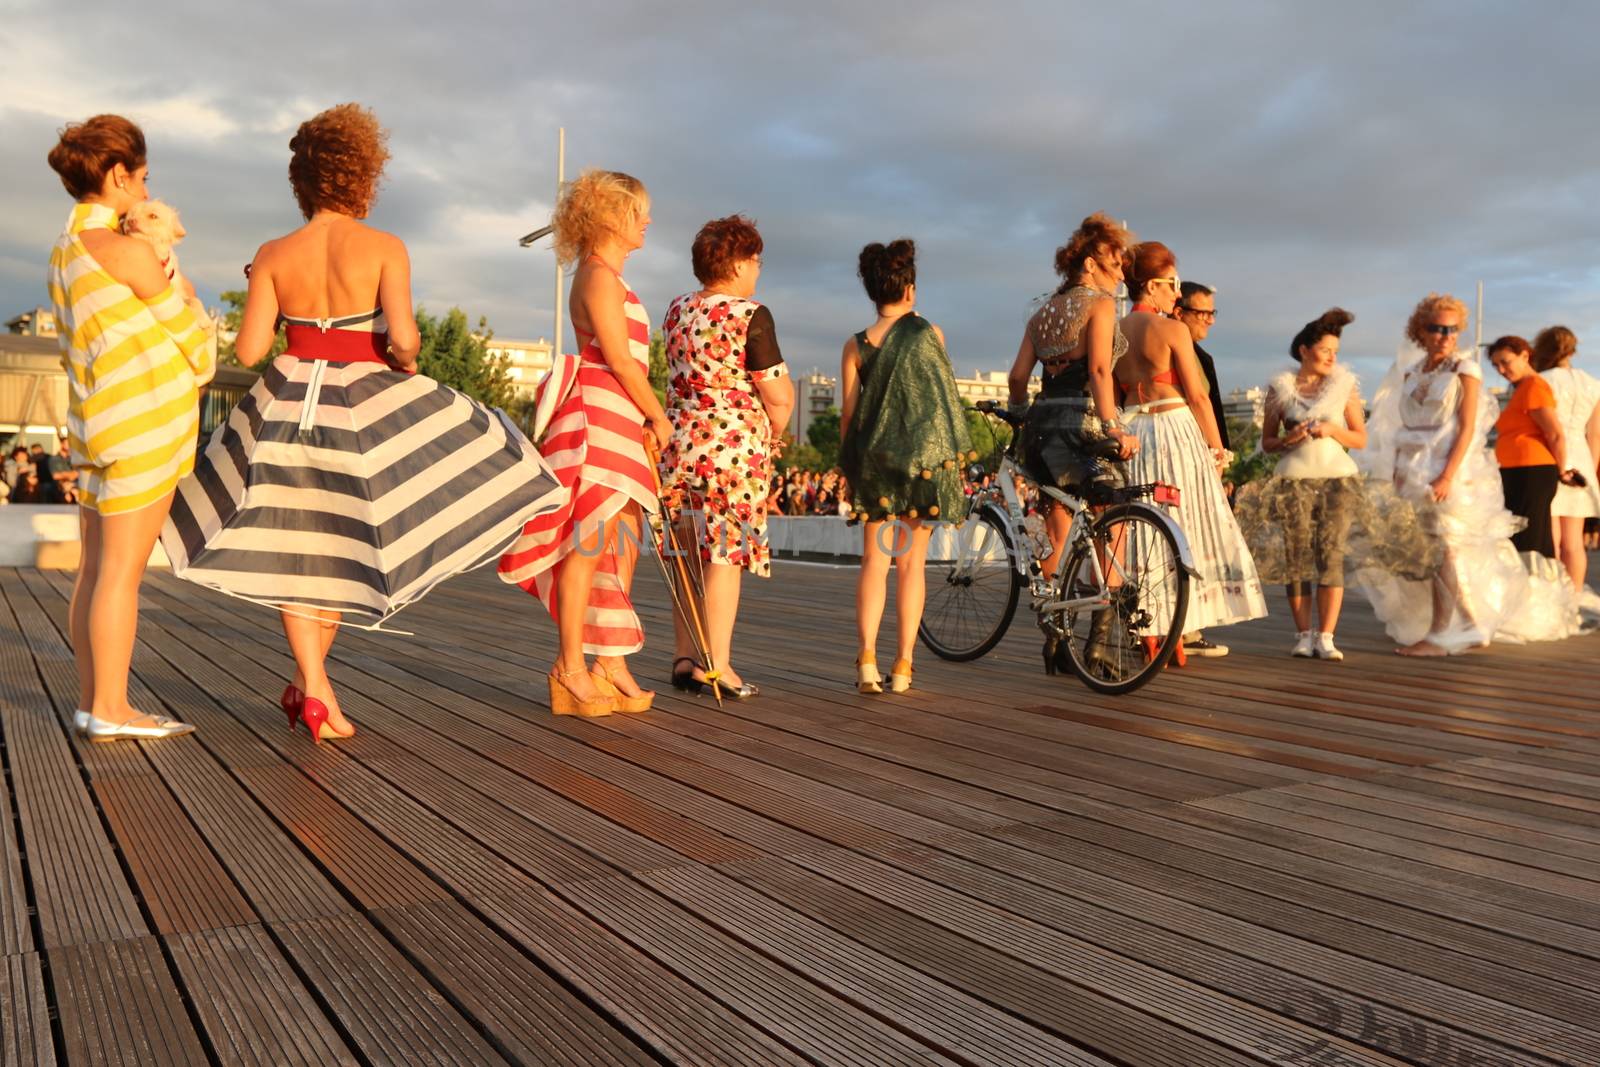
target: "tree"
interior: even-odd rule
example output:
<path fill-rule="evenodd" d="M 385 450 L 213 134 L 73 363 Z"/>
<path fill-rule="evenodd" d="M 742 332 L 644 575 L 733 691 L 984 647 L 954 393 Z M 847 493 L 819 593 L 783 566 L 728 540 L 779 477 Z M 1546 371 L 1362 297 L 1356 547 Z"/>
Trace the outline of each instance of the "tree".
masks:
<path fill-rule="evenodd" d="M 1236 488 L 1242 488 L 1245 484 L 1271 474 L 1277 458 L 1259 450 L 1261 430 L 1252 420 L 1228 419 L 1228 434 L 1236 457 L 1223 473 L 1224 480 L 1233 482 Z"/>
<path fill-rule="evenodd" d="M 988 470 L 998 470 L 1001 452 L 1009 445 L 1012 438 L 1012 428 L 1004 422 L 978 412 L 973 406 L 965 405 L 965 414 L 972 449 L 978 453 L 980 463 Z"/>
<path fill-rule="evenodd" d="M 243 290 L 229 290 L 221 292 L 220 297 L 226 309 L 218 326 L 218 361 L 220 365 L 243 367 L 237 358 L 236 345 L 237 335 L 241 325 L 247 292 Z M 286 349 L 286 339 L 280 330 L 274 338 L 268 357 L 249 369 L 259 372 Z"/>
<path fill-rule="evenodd" d="M 420 372 L 485 404 L 503 408 L 513 400 L 514 392 L 505 361 L 488 355 L 487 344 L 493 335 L 485 319 L 480 317 L 476 332 L 469 327 L 466 314 L 457 306 L 441 317 L 436 317 L 419 307 L 415 314 L 422 341 L 417 363 Z"/>
<path fill-rule="evenodd" d="M 827 410 L 814 418 L 807 429 L 807 443 L 817 452 L 819 459 L 819 469 L 826 470 L 837 466 L 841 440 L 841 415 L 838 409 L 830 406 Z"/>
<path fill-rule="evenodd" d="M 664 334 L 658 330 L 652 333 L 649 348 L 649 382 L 659 401 L 665 406 L 666 402 L 666 392 L 669 376 L 669 366 L 665 351 Z"/>

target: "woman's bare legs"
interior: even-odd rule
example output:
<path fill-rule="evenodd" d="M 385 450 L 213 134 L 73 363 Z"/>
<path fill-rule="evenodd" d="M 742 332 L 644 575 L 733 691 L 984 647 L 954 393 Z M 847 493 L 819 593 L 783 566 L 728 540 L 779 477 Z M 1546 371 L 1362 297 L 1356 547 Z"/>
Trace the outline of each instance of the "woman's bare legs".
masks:
<path fill-rule="evenodd" d="M 631 587 L 642 542 L 642 519 L 639 505 L 631 501 L 612 523 L 608 523 L 607 550 L 616 554 L 616 572 L 625 596 L 631 593 Z M 617 690 L 625 696 L 641 696 L 644 692 L 631 675 L 624 656 L 595 656 L 595 662 L 605 668 Z M 584 598 L 587 605 L 587 592 Z"/>
<path fill-rule="evenodd" d="M 736 689 L 743 684 L 742 677 L 731 668 L 731 648 L 740 595 L 743 568 L 735 564 L 709 564 L 705 569 L 704 623 L 711 656 L 720 673 L 719 682 L 725 686 Z"/>
<path fill-rule="evenodd" d="M 897 583 L 896 595 L 898 643 L 896 661 L 908 664 L 912 661 L 925 602 L 925 562 L 932 530 L 919 519 L 905 520 L 906 532 L 897 531 L 897 554 L 894 560 Z"/>
<path fill-rule="evenodd" d="M 617 519 L 613 518 L 587 538 L 579 539 L 558 565 L 560 569 L 556 580 L 558 645 L 558 656 L 554 671 L 560 676 L 557 680 L 580 701 L 594 701 L 602 696 L 588 673 L 584 651 L 583 631 L 594 575 L 599 565 L 602 552 L 608 550 L 613 543 Z"/>
<path fill-rule="evenodd" d="M 1565 516 L 1556 516 L 1553 523 L 1553 532 L 1555 537 L 1556 557 L 1566 570 L 1574 588 L 1581 591 L 1585 583 L 1588 561 L 1583 532 L 1584 521 L 1583 517 Z"/>
<path fill-rule="evenodd" d="M 78 708 L 86 711 L 93 706 L 95 689 L 93 648 L 89 635 L 89 608 L 98 576 L 101 545 L 100 516 L 90 507 L 80 507 L 80 563 L 75 579 L 69 610 L 69 633 L 77 670 L 80 689 Z"/>
<path fill-rule="evenodd" d="M 81 518 L 88 579 L 81 574 L 75 586 L 70 625 L 75 647 L 87 650 L 89 663 L 78 660 L 80 683 L 87 676 L 89 698 L 83 707 L 100 720 L 119 724 L 142 716 L 127 701 L 127 685 L 138 620 L 138 593 L 147 562 L 173 500 L 170 493 L 159 503 L 129 513 Z M 94 551 L 90 562 L 91 541 Z"/>
<path fill-rule="evenodd" d="M 1331 635 L 1335 630 L 1342 607 L 1344 587 L 1319 585 L 1316 594 L 1318 615 L 1320 623 L 1320 631 Z M 1309 629 L 1309 616 L 1307 625 L 1299 629 Z"/>
<path fill-rule="evenodd" d="M 884 534 L 884 520 L 864 522 L 863 527 L 863 546 L 861 566 L 858 576 L 856 599 L 858 646 L 861 662 L 869 662 L 875 659 L 875 646 L 887 596 L 887 576 L 897 539 L 892 525 L 890 534 Z"/>
<path fill-rule="evenodd" d="M 1448 650 L 1431 640 L 1432 636 L 1440 632 L 1450 621 L 1458 606 L 1469 627 L 1476 624 L 1460 600 L 1459 587 L 1455 572 L 1454 555 L 1446 548 L 1443 560 L 1431 583 L 1432 611 L 1429 633 L 1423 639 L 1396 650 L 1398 654 L 1408 656 L 1433 657 L 1449 655 Z"/>
<path fill-rule="evenodd" d="M 320 702 L 328 709 L 328 718 L 321 728 L 321 738 L 340 738 L 352 736 L 355 731 L 354 724 L 344 717 L 325 669 L 325 660 L 335 637 L 340 620 L 340 612 L 302 608 L 280 609 L 280 618 L 291 652 L 296 662 L 296 686 L 309 698 Z"/>
<path fill-rule="evenodd" d="M 683 613 L 691 608 L 689 604 L 683 604 L 684 612 L 674 607 L 672 614 L 675 640 L 673 670 L 677 668 L 680 662 L 687 660 L 699 665 L 699 655 Z M 696 536 L 694 524 L 688 521 L 681 521 L 675 524 L 677 543 L 681 550 L 696 552 Z M 667 559 L 666 563 L 670 569 L 675 566 L 675 560 Z M 704 604 L 695 604 L 695 608 L 701 611 L 704 618 Z M 686 567 L 691 566 L 693 561 L 686 557 L 683 561 Z"/>
<path fill-rule="evenodd" d="M 1313 603 L 1311 596 L 1304 585 L 1298 583 L 1288 586 L 1287 595 L 1288 603 L 1297 634 L 1311 631 L 1313 621 L 1312 614 Z"/>
<path fill-rule="evenodd" d="M 1064 506 L 1054 500 L 1046 500 L 1045 505 L 1045 524 L 1052 551 L 1041 565 L 1043 577 L 1048 580 L 1053 578 L 1065 549 L 1071 526 L 1071 517 Z"/>

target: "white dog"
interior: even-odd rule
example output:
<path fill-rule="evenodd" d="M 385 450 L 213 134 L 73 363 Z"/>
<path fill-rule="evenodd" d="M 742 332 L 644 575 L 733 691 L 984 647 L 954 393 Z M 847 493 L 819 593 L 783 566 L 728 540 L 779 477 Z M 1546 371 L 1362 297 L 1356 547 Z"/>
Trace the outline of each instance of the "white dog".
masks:
<path fill-rule="evenodd" d="M 146 242 L 152 246 L 169 280 L 178 285 L 180 272 L 174 246 L 187 235 L 177 211 L 161 200 L 146 200 L 133 207 L 123 218 L 123 232 Z"/>
<path fill-rule="evenodd" d="M 146 200 L 136 205 L 123 217 L 123 233 L 150 244 L 169 280 L 179 292 L 208 335 L 208 342 L 211 346 L 211 366 L 215 364 L 216 325 L 195 293 L 192 283 L 181 273 L 174 246 L 187 235 L 176 210 L 161 200 Z M 208 382 L 211 374 L 207 371 L 204 379 Z"/>

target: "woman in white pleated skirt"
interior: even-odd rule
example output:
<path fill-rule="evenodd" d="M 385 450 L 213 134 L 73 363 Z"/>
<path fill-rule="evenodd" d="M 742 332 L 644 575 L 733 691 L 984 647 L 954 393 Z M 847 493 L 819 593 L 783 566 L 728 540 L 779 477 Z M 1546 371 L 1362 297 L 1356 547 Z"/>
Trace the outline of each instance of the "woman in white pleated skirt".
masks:
<path fill-rule="evenodd" d="M 1130 346 L 1114 371 L 1125 398 L 1122 417 L 1140 444 L 1128 466 L 1127 477 L 1132 484 L 1162 482 L 1179 487 L 1181 501 L 1173 515 L 1186 536 L 1198 574 L 1191 585 L 1184 647 L 1211 655 L 1225 654 L 1227 648 L 1205 639 L 1198 631 L 1266 616 L 1267 610 L 1257 571 L 1223 490 L 1219 474 L 1231 457 L 1222 448 L 1208 388 L 1186 326 L 1169 317 L 1180 290 L 1174 255 L 1160 242 L 1146 242 L 1132 248 L 1125 263 L 1125 282 L 1136 303 L 1121 325 Z"/>

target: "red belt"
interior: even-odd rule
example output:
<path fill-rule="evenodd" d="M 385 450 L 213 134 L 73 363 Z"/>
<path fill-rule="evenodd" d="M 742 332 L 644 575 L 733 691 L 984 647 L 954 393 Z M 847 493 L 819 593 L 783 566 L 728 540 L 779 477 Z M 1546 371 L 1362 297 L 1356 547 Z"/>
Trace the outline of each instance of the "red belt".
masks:
<path fill-rule="evenodd" d="M 286 354 L 305 360 L 325 360 L 339 362 L 374 362 L 388 365 L 387 350 L 387 335 L 383 333 L 337 329 L 323 330 L 318 327 L 286 323 L 285 332 L 288 345 Z"/>

